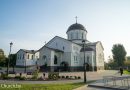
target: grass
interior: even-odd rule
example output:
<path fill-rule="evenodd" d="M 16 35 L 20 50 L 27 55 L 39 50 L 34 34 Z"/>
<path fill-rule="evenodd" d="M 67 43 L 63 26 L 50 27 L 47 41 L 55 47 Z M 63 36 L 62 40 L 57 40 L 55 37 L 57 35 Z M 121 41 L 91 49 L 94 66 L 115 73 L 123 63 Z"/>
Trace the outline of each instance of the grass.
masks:
<path fill-rule="evenodd" d="M 123 74 L 127 74 L 130 75 L 130 72 L 128 70 L 125 70 L 124 69 Z"/>
<path fill-rule="evenodd" d="M 18 84 L 16 85 L 21 85 L 21 88 L 2 88 L 2 85 L 0 85 L 0 90 L 71 90 L 79 87 L 85 85 L 84 83 L 69 83 L 67 84 Z M 10 84 L 5 84 L 8 85 L 12 85 Z M 15 85 L 15 84 L 14 83 L 14 85 Z"/>

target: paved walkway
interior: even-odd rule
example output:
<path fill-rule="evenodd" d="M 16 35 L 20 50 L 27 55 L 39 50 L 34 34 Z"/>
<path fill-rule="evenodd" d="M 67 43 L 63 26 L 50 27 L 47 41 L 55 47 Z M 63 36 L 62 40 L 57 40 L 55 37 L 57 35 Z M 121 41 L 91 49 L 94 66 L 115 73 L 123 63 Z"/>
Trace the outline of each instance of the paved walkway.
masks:
<path fill-rule="evenodd" d="M 89 84 L 90 85 L 85 85 L 74 90 L 108 90 L 113 89 L 109 87 L 113 87 L 113 82 L 109 82 L 109 85 L 105 86 L 104 87 L 103 78 L 105 76 L 120 76 L 118 72 L 117 74 L 118 71 L 114 70 L 102 70 L 104 71 L 93 72 L 89 72 L 85 73 L 87 74 L 87 78 L 88 82 L 90 80 L 97 80 L 97 82 Z M 59 83 L 70 83 L 83 82 L 83 80 L 84 72 L 60 72 L 60 76 L 79 76 L 82 78 L 79 80 L 66 80 L 50 81 L 14 81 L 0 80 L 0 83 L 15 83 L 19 84 L 23 83 L 36 84 L 44 84 Z M 119 80 L 115 83 L 119 83 L 118 84 L 119 87 L 117 87 L 114 89 L 113 90 L 119 89 L 124 90 L 126 90 L 126 87 L 121 88 L 123 87 L 121 87 L 122 85 L 121 81 Z M 39 76 L 40 78 L 42 75 L 42 73 L 40 73 Z M 46 73 L 46 78 L 48 75 L 48 73 Z"/>

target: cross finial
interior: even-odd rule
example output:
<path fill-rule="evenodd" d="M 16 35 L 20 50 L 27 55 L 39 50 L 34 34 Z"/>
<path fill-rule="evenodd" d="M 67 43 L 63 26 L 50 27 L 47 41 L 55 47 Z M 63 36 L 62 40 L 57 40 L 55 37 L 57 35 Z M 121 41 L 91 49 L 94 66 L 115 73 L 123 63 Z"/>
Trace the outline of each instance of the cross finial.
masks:
<path fill-rule="evenodd" d="M 77 24 L 77 19 L 78 17 L 76 15 L 75 19 L 76 17 L 76 22 Z"/>

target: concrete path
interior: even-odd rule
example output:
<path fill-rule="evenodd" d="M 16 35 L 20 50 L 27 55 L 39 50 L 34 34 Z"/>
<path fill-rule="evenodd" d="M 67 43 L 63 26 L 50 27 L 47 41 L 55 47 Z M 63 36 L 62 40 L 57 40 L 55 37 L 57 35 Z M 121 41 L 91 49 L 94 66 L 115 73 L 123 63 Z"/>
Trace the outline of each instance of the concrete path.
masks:
<path fill-rule="evenodd" d="M 84 72 L 60 72 L 60 76 L 79 76 L 82 78 L 79 80 L 65 80 L 51 81 L 14 81 L 0 80 L 0 83 L 15 83 L 19 84 L 22 83 L 37 84 L 49 84 L 53 83 L 51 84 L 56 83 L 72 83 L 83 82 Z M 116 75 L 120 75 L 116 72 L 119 72 L 115 70 L 102 70 L 104 71 L 92 72 L 86 72 L 87 77 L 86 75 L 88 81 L 93 80 L 98 80 L 98 81 L 103 79 L 103 76 Z M 90 87 L 86 85 L 84 86 L 83 86 L 79 88 L 78 88 L 74 90 L 110 90 L 108 88 L 104 88 Z M 42 75 L 42 73 L 40 73 L 39 76 L 40 78 Z M 48 73 L 46 73 L 46 77 L 48 77 Z"/>

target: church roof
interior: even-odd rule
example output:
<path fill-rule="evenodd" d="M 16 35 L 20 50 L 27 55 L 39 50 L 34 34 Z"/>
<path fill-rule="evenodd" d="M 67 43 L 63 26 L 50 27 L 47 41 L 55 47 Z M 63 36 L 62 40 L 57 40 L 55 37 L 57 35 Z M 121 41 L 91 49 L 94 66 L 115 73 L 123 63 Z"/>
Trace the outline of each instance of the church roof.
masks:
<path fill-rule="evenodd" d="M 29 53 L 33 54 L 37 52 L 37 50 L 32 50 L 20 49 L 17 53 L 21 50 L 27 53 Z"/>
<path fill-rule="evenodd" d="M 94 51 L 92 48 L 88 47 L 86 49 L 85 47 L 85 51 Z M 84 48 L 81 48 L 80 52 L 83 52 L 84 51 Z"/>
<path fill-rule="evenodd" d="M 63 50 L 52 48 L 45 46 L 45 47 L 58 52 L 65 52 Z"/>
<path fill-rule="evenodd" d="M 77 23 L 74 23 L 76 24 L 72 24 L 68 29 L 67 32 L 73 30 L 78 30 L 76 29 L 80 30 L 83 30 L 87 32 L 85 27 L 81 24 Z"/>

